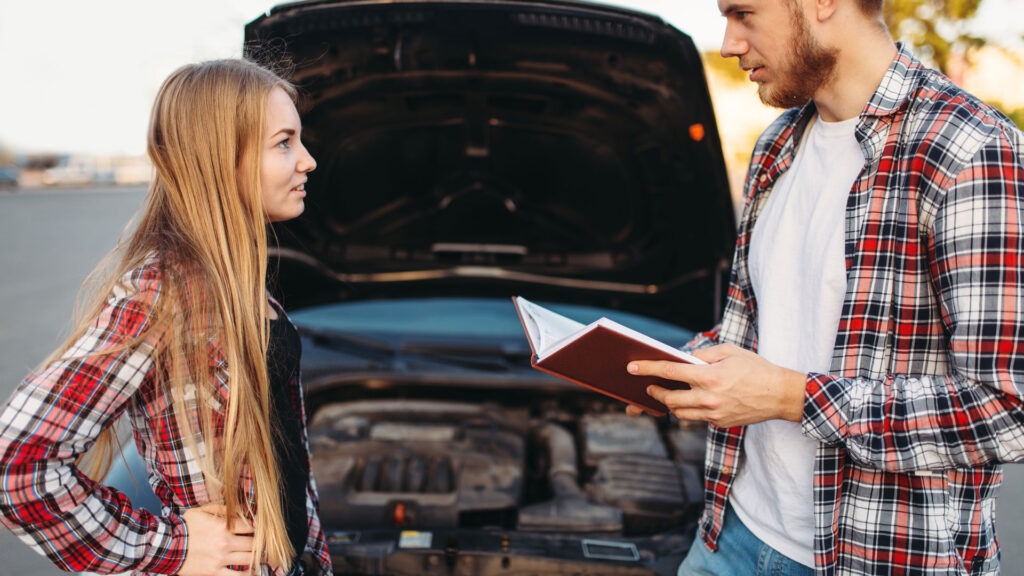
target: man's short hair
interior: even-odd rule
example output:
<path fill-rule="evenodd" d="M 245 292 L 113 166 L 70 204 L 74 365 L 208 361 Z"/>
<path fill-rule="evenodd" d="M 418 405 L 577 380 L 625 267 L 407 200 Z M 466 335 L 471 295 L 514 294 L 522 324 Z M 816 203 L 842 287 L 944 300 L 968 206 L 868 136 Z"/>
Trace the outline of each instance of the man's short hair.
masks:
<path fill-rule="evenodd" d="M 884 0 L 858 0 L 858 3 L 863 13 L 867 15 L 874 16 L 882 13 Z"/>
<path fill-rule="evenodd" d="M 857 0 L 858 6 L 863 14 L 873 17 L 882 15 L 884 0 Z M 799 0 L 785 0 L 787 5 L 793 10 L 795 10 L 799 4 Z"/>

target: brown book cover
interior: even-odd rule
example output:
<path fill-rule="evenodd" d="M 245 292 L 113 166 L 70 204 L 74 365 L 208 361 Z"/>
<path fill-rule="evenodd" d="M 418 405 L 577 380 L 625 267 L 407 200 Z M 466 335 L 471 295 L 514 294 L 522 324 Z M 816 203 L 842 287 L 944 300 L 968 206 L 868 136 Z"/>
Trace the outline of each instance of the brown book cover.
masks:
<path fill-rule="evenodd" d="M 588 325 L 583 325 L 520 297 L 513 297 L 514 302 L 532 351 L 532 364 L 535 368 L 638 407 L 651 414 L 659 416 L 666 414 L 668 408 L 646 393 L 646 386 L 654 384 L 671 389 L 686 389 L 690 387 L 685 383 L 648 376 L 633 376 L 626 372 L 626 364 L 633 360 L 665 360 L 677 362 L 705 363 L 695 357 L 606 318 L 601 318 Z"/>

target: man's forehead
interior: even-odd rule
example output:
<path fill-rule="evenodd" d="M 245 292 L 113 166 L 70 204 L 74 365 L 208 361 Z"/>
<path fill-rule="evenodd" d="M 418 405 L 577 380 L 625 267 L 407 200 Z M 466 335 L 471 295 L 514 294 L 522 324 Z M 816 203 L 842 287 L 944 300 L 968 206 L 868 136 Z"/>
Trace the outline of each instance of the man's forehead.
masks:
<path fill-rule="evenodd" d="M 718 4 L 720 11 L 723 15 L 738 11 L 769 7 L 773 5 L 779 5 L 787 2 L 790 0 L 718 0 Z"/>
<path fill-rule="evenodd" d="M 732 12 L 750 7 L 757 3 L 756 0 L 718 0 L 718 6 L 720 11 L 723 15 L 727 15 Z"/>

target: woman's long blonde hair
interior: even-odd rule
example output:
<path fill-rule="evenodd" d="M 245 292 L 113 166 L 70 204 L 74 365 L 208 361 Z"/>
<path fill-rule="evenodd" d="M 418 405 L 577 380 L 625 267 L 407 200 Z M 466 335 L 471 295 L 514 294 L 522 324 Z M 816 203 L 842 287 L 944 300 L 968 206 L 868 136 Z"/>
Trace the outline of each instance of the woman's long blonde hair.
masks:
<path fill-rule="evenodd" d="M 173 72 L 160 88 L 152 111 L 147 150 L 156 172 L 137 225 L 93 274 L 81 301 L 85 304 L 69 340 L 50 359 L 60 356 L 102 311 L 106 297 L 123 274 L 152 260 L 161 270 L 161 295 L 150 314 L 150 329 L 127 346 L 147 340 L 156 344 L 157 373 L 171 395 L 179 422 L 187 427 L 185 440 L 200 462 L 211 497 L 222 497 L 229 519 L 241 515 L 254 523 L 253 571 L 262 563 L 288 568 L 298 552 L 292 549 L 284 525 L 278 468 L 270 425 L 271 404 L 266 365 L 269 331 L 266 288 L 267 262 L 267 231 L 259 180 L 259 152 L 264 130 L 268 95 L 278 86 L 295 99 L 295 88 L 272 72 L 247 60 L 233 59 L 190 64 Z M 105 476 L 116 449 L 113 428 L 108 428 L 92 452 L 89 473 L 95 478 Z M 218 367 L 210 358 L 220 352 L 226 361 L 229 393 L 225 410 L 215 377 Z M 243 489 L 243 478 L 250 478 L 255 488 L 252 502 Z M 215 409 L 223 415 L 223 433 L 214 429 Z"/>

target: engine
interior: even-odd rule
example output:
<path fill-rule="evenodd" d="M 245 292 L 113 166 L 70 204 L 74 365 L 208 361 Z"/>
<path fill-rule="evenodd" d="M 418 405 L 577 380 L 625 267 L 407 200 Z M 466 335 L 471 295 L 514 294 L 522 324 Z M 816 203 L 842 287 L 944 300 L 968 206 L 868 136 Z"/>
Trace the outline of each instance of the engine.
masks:
<path fill-rule="evenodd" d="M 678 525 L 685 517 L 695 515 L 701 505 L 701 466 L 704 450 L 704 429 L 671 427 L 663 431 L 655 419 L 629 417 L 621 412 L 586 414 L 571 422 L 540 418 L 493 403 L 374 399 L 333 403 L 320 407 L 309 426 L 313 470 L 321 495 L 321 516 L 325 526 L 349 529 L 394 528 L 408 530 L 487 527 L 545 533 L 649 534 Z"/>

